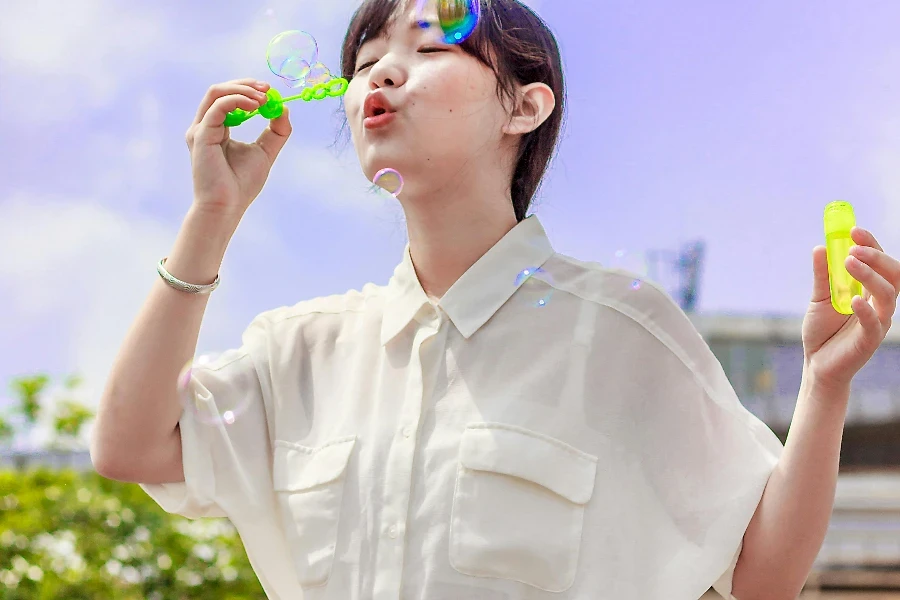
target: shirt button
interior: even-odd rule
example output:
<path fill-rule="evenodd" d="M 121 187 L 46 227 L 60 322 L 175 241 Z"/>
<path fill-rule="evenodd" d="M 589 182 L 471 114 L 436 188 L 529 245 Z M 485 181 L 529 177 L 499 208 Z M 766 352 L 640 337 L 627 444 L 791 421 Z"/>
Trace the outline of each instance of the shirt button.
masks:
<path fill-rule="evenodd" d="M 403 428 L 402 433 L 404 437 L 408 438 L 411 436 L 412 432 L 412 428 L 408 426 Z"/>
<path fill-rule="evenodd" d="M 397 529 L 395 526 L 391 526 L 388 532 L 390 537 L 392 538 L 396 538 L 397 536 Z"/>

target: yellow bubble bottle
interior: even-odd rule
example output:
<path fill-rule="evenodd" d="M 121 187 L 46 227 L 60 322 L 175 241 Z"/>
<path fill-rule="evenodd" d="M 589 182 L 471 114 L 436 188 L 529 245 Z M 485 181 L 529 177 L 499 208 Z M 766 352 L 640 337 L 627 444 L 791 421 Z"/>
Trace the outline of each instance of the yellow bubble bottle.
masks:
<path fill-rule="evenodd" d="M 856 223 L 852 205 L 845 201 L 834 201 L 826 205 L 824 212 L 824 224 L 830 289 L 832 305 L 838 313 L 848 315 L 853 314 L 851 303 L 852 298 L 856 295 L 862 296 L 862 285 L 850 275 L 845 266 L 845 262 L 849 254 L 849 249 L 855 244 L 851 238 L 850 232 Z"/>

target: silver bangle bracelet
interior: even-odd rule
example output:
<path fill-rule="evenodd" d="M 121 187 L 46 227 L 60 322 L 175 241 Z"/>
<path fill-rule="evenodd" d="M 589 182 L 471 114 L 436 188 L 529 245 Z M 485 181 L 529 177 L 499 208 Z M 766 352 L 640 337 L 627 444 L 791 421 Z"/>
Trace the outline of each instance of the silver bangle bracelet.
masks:
<path fill-rule="evenodd" d="M 208 294 L 217 288 L 220 282 L 218 273 L 213 284 L 199 285 L 184 282 L 174 277 L 165 270 L 164 265 L 168 257 L 165 257 L 158 262 L 157 270 L 160 276 L 171 286 L 183 292 L 194 294 Z"/>

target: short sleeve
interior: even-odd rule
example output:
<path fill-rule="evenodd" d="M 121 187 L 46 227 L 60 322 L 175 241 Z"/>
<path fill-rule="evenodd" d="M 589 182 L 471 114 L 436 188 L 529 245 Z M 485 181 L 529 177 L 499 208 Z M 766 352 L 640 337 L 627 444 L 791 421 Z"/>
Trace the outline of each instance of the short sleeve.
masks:
<path fill-rule="evenodd" d="M 243 332 L 241 348 L 224 352 L 214 362 L 192 366 L 188 394 L 194 405 L 184 410 L 179 421 L 182 444 L 182 457 L 185 481 L 160 484 L 140 484 L 146 493 L 167 512 L 191 518 L 228 516 L 229 512 L 244 506 L 255 504 L 265 484 L 259 479 L 271 470 L 267 412 L 259 373 L 266 373 L 257 362 L 265 361 L 267 322 L 261 314 Z"/>
<path fill-rule="evenodd" d="M 733 597 L 731 593 L 732 589 L 734 571 L 741 551 L 743 547 L 743 542 L 742 540 L 727 569 L 711 587 L 725 600 L 738 600 Z"/>
<path fill-rule="evenodd" d="M 646 317 L 638 319 L 654 339 L 640 345 L 641 364 L 648 367 L 641 372 L 639 411 L 634 431 L 643 488 L 635 502 L 643 518 L 643 542 L 656 550 L 661 562 L 649 565 L 657 589 L 669 590 L 671 597 L 699 597 L 712 587 L 727 600 L 731 599 L 731 582 L 744 534 L 762 498 L 766 485 L 783 452 L 783 445 L 771 429 L 743 406 L 717 358 L 684 312 L 670 300 L 659 297 L 646 309 Z"/>

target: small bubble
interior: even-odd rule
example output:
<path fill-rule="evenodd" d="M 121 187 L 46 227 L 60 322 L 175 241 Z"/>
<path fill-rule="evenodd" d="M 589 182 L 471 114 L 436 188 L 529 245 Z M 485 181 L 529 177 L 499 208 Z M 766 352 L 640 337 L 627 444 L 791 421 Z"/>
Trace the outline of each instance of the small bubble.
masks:
<path fill-rule="evenodd" d="M 252 395 L 228 393 L 227 389 L 213 396 L 204 386 L 204 375 L 225 367 L 239 356 L 235 350 L 230 352 L 205 354 L 187 362 L 179 375 L 177 385 L 178 394 L 185 409 L 190 411 L 199 422 L 208 425 L 233 425 L 252 403 Z"/>
<path fill-rule="evenodd" d="M 634 277 L 630 285 L 632 290 L 640 290 L 643 281 L 647 280 L 649 271 L 649 263 L 645 254 L 641 252 L 630 251 L 625 249 L 621 249 L 615 252 L 613 259 L 610 263 L 610 268 L 626 272 Z"/>
<path fill-rule="evenodd" d="M 320 62 L 318 62 L 311 66 L 305 80 L 305 85 L 311 87 L 321 83 L 326 83 L 330 81 L 334 78 L 327 66 Z"/>
<path fill-rule="evenodd" d="M 532 307 L 539 308 L 546 306 L 553 294 L 552 278 L 548 272 L 541 267 L 528 267 L 519 273 L 515 279 L 514 284 L 517 289 L 514 296 L 518 301 Z"/>
<path fill-rule="evenodd" d="M 390 193 L 393 197 L 397 198 L 401 192 L 404 184 L 404 180 L 399 172 L 391 168 L 386 168 L 377 172 L 373 179 L 373 183 L 378 187 Z"/>

